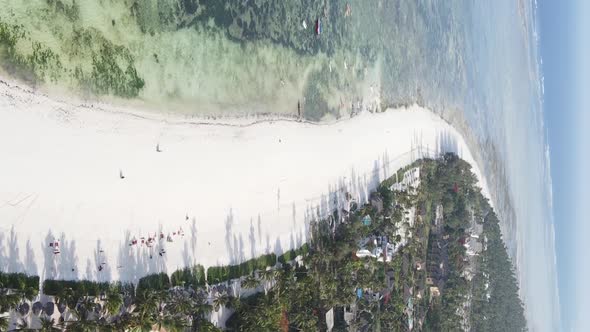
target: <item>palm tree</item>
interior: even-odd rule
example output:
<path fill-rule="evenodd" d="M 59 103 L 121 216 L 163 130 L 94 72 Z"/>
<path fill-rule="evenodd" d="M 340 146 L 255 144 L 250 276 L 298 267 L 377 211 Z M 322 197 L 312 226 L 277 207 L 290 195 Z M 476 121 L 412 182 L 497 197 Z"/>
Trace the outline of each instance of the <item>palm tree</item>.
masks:
<path fill-rule="evenodd" d="M 67 330 L 85 332 L 96 331 L 98 327 L 98 321 L 90 319 L 89 310 L 83 307 L 78 309 L 70 309 L 70 311 L 74 317 L 74 320 L 69 320 L 64 322 L 64 326 Z"/>
<path fill-rule="evenodd" d="M 10 317 L 8 316 L 3 316 L 1 317 L 0 318 L 0 331 L 7 331 L 10 321 Z"/>
<path fill-rule="evenodd" d="M 158 331 L 164 327 L 166 331 L 174 332 L 177 331 L 183 331 L 188 324 L 187 320 L 183 318 L 181 314 L 174 314 L 167 310 L 161 310 L 155 319 L 155 325 Z"/>
<path fill-rule="evenodd" d="M 169 300 L 167 304 L 167 308 L 171 311 L 178 313 L 188 313 L 192 306 L 192 302 L 191 297 L 188 291 L 184 290 L 180 290 L 171 294 Z"/>
<path fill-rule="evenodd" d="M 76 304 L 78 299 L 76 297 L 73 290 L 71 288 L 67 287 L 61 290 L 55 297 L 55 301 L 57 304 L 62 303 L 66 305 L 67 307 L 71 308 L 75 307 Z"/>
<path fill-rule="evenodd" d="M 231 305 L 231 301 L 230 296 L 226 293 L 228 292 L 218 292 L 215 297 L 213 301 L 213 307 L 216 312 L 222 307 L 227 307 Z"/>
<path fill-rule="evenodd" d="M 207 323 L 211 323 L 204 317 L 211 312 L 212 308 L 208 303 L 206 297 L 199 293 L 196 292 L 191 295 L 190 300 L 191 306 L 188 312 L 191 322 L 191 331 L 205 331 L 207 327 Z"/>
<path fill-rule="evenodd" d="M 274 278 L 276 285 L 274 295 L 274 300 L 283 302 L 287 300 L 288 296 L 282 296 L 286 294 L 290 294 L 295 283 L 292 271 L 287 272 L 287 271 L 281 269 L 277 269 L 274 273 Z"/>
<path fill-rule="evenodd" d="M 250 275 L 245 278 L 245 279 L 241 281 L 241 287 L 249 289 L 253 289 L 259 286 L 260 282 L 257 278 L 251 275 Z"/>
<path fill-rule="evenodd" d="M 53 318 L 47 317 L 46 315 L 42 315 L 44 316 L 40 317 L 40 322 L 41 326 L 40 331 L 47 332 L 51 332 L 60 331 L 60 329 L 56 326 L 55 321 Z"/>
<path fill-rule="evenodd" d="M 16 308 L 20 301 L 20 297 L 19 295 L 14 293 L 9 293 L 8 289 L 4 289 L 0 291 L 0 313 L 7 312 L 11 310 Z"/>
<path fill-rule="evenodd" d="M 13 290 L 13 293 L 20 298 L 21 301 L 32 301 L 38 294 L 38 289 L 31 287 L 27 287 L 27 288 L 20 290 Z"/>
<path fill-rule="evenodd" d="M 265 282 L 265 288 L 264 286 L 265 294 L 266 295 L 267 295 L 269 290 L 272 288 L 275 282 L 276 270 L 271 269 L 267 269 L 259 273 L 261 277 Z"/>
<path fill-rule="evenodd" d="M 109 325 L 110 325 L 111 330 L 116 331 L 125 331 L 130 330 L 133 324 L 135 319 L 133 315 L 127 312 L 123 312 L 114 318 Z"/>
<path fill-rule="evenodd" d="M 155 320 L 162 308 L 165 301 L 166 292 L 162 292 L 154 291 L 148 289 L 142 292 L 137 298 L 137 308 L 135 312 L 134 311 L 134 316 L 137 317 L 137 323 L 141 325 L 151 325 L 155 324 Z"/>
<path fill-rule="evenodd" d="M 107 296 L 103 310 L 104 310 L 104 314 L 117 315 L 115 314 L 119 313 L 121 307 L 123 303 L 123 298 L 121 294 L 116 292 L 112 292 L 107 295 Z"/>
<path fill-rule="evenodd" d="M 304 311 L 300 311 L 294 313 L 291 319 L 293 325 L 297 327 L 302 331 L 311 331 L 317 328 L 318 320 L 316 316 L 310 313 L 302 312 Z"/>
<path fill-rule="evenodd" d="M 157 327 L 158 330 L 163 327 L 168 331 L 182 331 L 188 324 L 188 317 L 185 313 L 191 311 L 190 302 L 184 301 L 181 296 L 167 291 L 156 291 L 146 290 L 138 299 L 138 310 L 134 314 L 135 319 L 130 323 L 138 329 L 143 330 L 147 327 L 149 331 L 153 327 Z"/>
<path fill-rule="evenodd" d="M 155 318 L 156 325 L 159 331 L 163 326 L 168 331 L 183 331 L 188 325 L 188 319 L 184 313 L 178 310 L 179 308 L 178 303 L 175 303 L 175 305 L 170 305 L 173 301 L 172 299 L 173 297 L 171 292 L 166 292 L 165 294 L 161 294 L 159 297 L 160 302 L 159 302 L 157 315 Z"/>

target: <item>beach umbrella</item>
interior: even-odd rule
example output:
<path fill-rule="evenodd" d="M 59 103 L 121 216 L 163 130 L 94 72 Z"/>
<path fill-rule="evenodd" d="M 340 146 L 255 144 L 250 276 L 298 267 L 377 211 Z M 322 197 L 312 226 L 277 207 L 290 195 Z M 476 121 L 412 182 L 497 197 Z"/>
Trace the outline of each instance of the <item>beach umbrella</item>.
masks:
<path fill-rule="evenodd" d="M 67 306 L 66 305 L 64 301 L 61 301 L 57 303 L 57 307 L 60 314 L 63 314 L 66 309 Z"/>
<path fill-rule="evenodd" d="M 37 301 L 39 302 L 35 302 L 32 307 L 33 314 L 38 315 L 39 315 L 42 310 L 43 310 L 43 306 L 41 302 Z"/>
<path fill-rule="evenodd" d="M 21 316 L 25 316 L 29 313 L 30 309 L 30 307 L 28 303 L 23 303 L 18 307 L 18 311 Z"/>
<path fill-rule="evenodd" d="M 48 316 L 52 316 L 54 312 L 55 308 L 55 304 L 54 303 L 50 301 L 51 302 L 46 302 L 43 309 L 44 309 L 45 314 Z"/>

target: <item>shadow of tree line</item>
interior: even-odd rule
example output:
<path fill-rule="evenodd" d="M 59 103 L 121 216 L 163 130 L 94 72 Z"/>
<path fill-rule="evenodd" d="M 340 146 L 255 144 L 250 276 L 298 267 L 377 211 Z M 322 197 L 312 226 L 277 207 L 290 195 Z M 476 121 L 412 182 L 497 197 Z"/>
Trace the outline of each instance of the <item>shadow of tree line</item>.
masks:
<path fill-rule="evenodd" d="M 339 177 L 336 183 L 328 184 L 325 194 L 305 200 L 304 204 L 288 203 L 292 211 L 292 230 L 285 241 L 278 237 L 272 242 L 269 235 L 262 232 L 263 218 L 270 218 L 261 213 L 250 217 L 246 245 L 243 235 L 234 231 L 236 224 L 234 212 L 231 208 L 224 221 L 225 229 L 225 244 L 230 264 L 238 264 L 257 255 L 257 248 L 263 247 L 264 253 L 274 253 L 278 256 L 291 249 L 299 248 L 308 239 L 311 223 L 328 218 L 347 209 L 350 198 L 360 205 L 368 202 L 372 191 L 376 189 L 382 181 L 394 174 L 393 165 L 402 161 L 408 164 L 418 159 L 437 157 L 447 152 L 452 152 L 462 156 L 456 137 L 448 131 L 440 131 L 437 135 L 434 148 L 423 144 L 420 135 L 414 136 L 411 151 L 391 159 L 386 152 L 373 161 L 372 171 L 361 173 L 352 168 L 348 176 Z M 154 257 L 158 255 L 154 248 L 130 246 L 131 236 L 130 231 L 125 231 L 123 240 L 119 246 L 116 262 L 109 262 L 100 239 L 97 240 L 91 257 L 86 258 L 85 271 L 81 271 L 78 256 L 76 239 L 69 240 L 64 232 L 56 236 L 50 229 L 40 247 L 44 259 L 42 270 L 38 270 L 34 251 L 30 241 L 26 242 L 24 260 L 20 261 L 19 242 L 14 226 L 8 234 L 0 233 L 0 248 L 7 248 L 7 255 L 0 249 L 0 266 L 7 272 L 24 272 L 30 275 L 39 275 L 42 279 L 60 279 L 69 280 L 84 279 L 102 281 L 112 281 L 114 267 L 121 281 L 137 282 L 142 276 L 166 271 L 166 256 Z M 196 221 L 193 217 L 190 226 L 190 237 L 184 241 L 182 252 L 184 266 L 193 266 L 197 264 L 197 244 L 198 234 Z M 55 255 L 49 244 L 58 238 L 60 242 L 61 254 Z M 303 214 L 303 225 L 299 225 L 298 215 Z M 165 250 L 167 244 L 163 241 L 158 245 Z M 158 233 L 163 233 L 161 224 Z M 250 249 L 246 255 L 246 246 Z"/>

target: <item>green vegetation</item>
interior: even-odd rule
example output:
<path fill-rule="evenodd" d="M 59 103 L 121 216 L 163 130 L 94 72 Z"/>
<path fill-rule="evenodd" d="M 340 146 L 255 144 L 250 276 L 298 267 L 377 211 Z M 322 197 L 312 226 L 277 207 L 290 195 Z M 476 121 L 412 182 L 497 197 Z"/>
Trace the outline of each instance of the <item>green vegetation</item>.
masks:
<path fill-rule="evenodd" d="M 306 98 L 304 105 L 304 116 L 309 119 L 315 121 L 321 120 L 324 115 L 335 112 L 335 110 L 330 108 L 325 98 L 325 91 L 321 91 L 330 83 L 326 80 L 323 72 L 312 72 L 309 77 L 304 93 Z"/>
<path fill-rule="evenodd" d="M 207 272 L 207 280 L 210 284 L 214 284 L 238 278 L 252 274 L 255 270 L 263 270 L 269 267 L 273 267 L 276 263 L 277 259 L 275 254 L 268 254 L 244 262 L 236 265 L 208 267 Z"/>
<path fill-rule="evenodd" d="M 165 273 L 157 273 L 159 274 L 154 274 L 143 277 L 139 279 L 136 292 L 140 294 L 146 291 L 161 291 L 168 290 L 171 285 L 169 276 Z"/>
<path fill-rule="evenodd" d="M 173 287 L 179 286 L 183 286 L 187 287 L 190 286 L 194 288 L 200 287 L 205 285 L 206 281 L 205 271 L 204 267 L 200 265 L 198 265 L 191 267 L 187 267 L 183 269 L 175 271 L 170 278 L 171 283 Z"/>
<path fill-rule="evenodd" d="M 114 47 L 108 44 L 104 44 L 97 55 L 93 55 L 92 60 L 92 71 L 88 83 L 92 91 L 99 95 L 104 94 L 110 94 L 123 97 L 136 97 L 144 85 L 144 80 L 137 75 L 137 71 L 133 65 L 133 60 L 130 54 L 122 47 Z M 118 62 L 126 63 L 126 67 L 119 67 Z"/>
<path fill-rule="evenodd" d="M 268 254 L 236 265 L 209 267 L 205 279 L 205 270 L 201 265 L 175 271 L 170 278 L 165 272 L 140 278 L 136 288 L 132 284 L 45 280 L 43 284 L 44 293 L 57 297 L 56 302 L 73 310 L 79 319 L 64 322 L 64 327 L 76 330 L 80 325 L 118 330 L 133 329 L 165 328 L 172 331 L 216 331 L 206 317 L 209 312 L 224 307 L 235 310 L 226 324 L 230 331 L 314 331 L 327 329 L 326 313 L 333 309 L 335 330 L 342 331 L 349 325 L 358 330 L 406 331 L 412 325 L 414 329 L 428 331 L 454 331 L 464 329 L 480 331 L 526 331 L 523 305 L 518 296 L 518 288 L 513 268 L 502 240 L 497 218 L 478 187 L 469 165 L 451 153 L 436 160 L 420 160 L 410 167 L 420 167 L 421 186 L 415 191 L 400 192 L 389 189 L 394 179 L 385 180 L 370 197 L 383 204 L 364 204 L 345 216 L 336 210 L 329 219 L 312 221 L 310 225 L 310 242 L 299 248 L 280 255 Z M 13 310 L 38 282 L 38 278 L 19 274 L 8 275 L 0 274 L 1 307 L 3 311 Z M 399 245 L 390 260 L 355 257 L 360 242 L 365 242 L 368 250 L 376 249 L 375 240 L 384 238 L 391 244 Z M 220 286 L 212 293 L 204 288 L 237 278 L 242 289 L 256 289 L 262 285 L 265 292 L 246 297 L 233 297 L 234 292 Z M 479 253 L 469 256 L 464 244 L 478 225 L 483 227 L 479 239 L 485 243 Z M 106 303 L 98 316 L 88 315 L 96 303 L 98 297 Z M 368 226 L 360 222 L 367 214 L 373 220 Z M 303 258 L 302 264 L 293 261 L 300 254 Z M 124 306 L 136 308 L 129 312 L 120 309 Z M 415 212 L 415 220 L 409 220 L 409 215 Z"/>
<path fill-rule="evenodd" d="M 508 256 L 506 247 L 502 239 L 499 225 L 499 221 L 494 213 L 489 213 L 486 217 L 483 232 L 487 239 L 487 249 L 479 258 L 479 264 L 480 268 L 474 279 L 473 291 L 474 303 L 471 309 L 471 319 L 473 323 L 473 329 L 477 331 L 523 331 L 527 330 L 524 315 L 523 304 L 518 296 L 518 289 L 516 277 Z"/>
<path fill-rule="evenodd" d="M 15 308 L 20 301 L 26 299 L 31 300 L 37 296 L 39 292 L 39 276 L 31 276 L 21 273 L 4 273 L 0 272 L 0 314 Z"/>
<path fill-rule="evenodd" d="M 9 323 L 10 317 L 4 314 L 16 309 L 20 303 L 21 303 L 25 300 L 31 301 L 39 294 L 39 276 L 31 276 L 21 273 L 6 273 L 0 272 L 0 331 L 7 331 Z"/>
<path fill-rule="evenodd" d="M 235 313 L 228 322 L 228 326 L 237 331 L 276 330 L 322 330 L 326 328 L 325 313 L 332 308 L 335 313 L 335 328 L 342 330 L 347 325 L 340 314 L 346 308 L 354 313 L 350 323 L 357 329 L 400 331 L 407 330 L 412 323 L 415 329 L 429 331 L 454 331 L 484 317 L 474 315 L 465 322 L 460 310 L 466 302 L 470 308 L 477 308 L 477 304 L 469 299 L 475 298 L 474 286 L 476 282 L 466 279 L 464 272 L 468 264 L 468 257 L 462 243 L 468 236 L 472 213 L 479 215 L 484 208 L 494 215 L 476 185 L 476 180 L 470 169 L 470 165 L 450 153 L 438 160 L 421 160 L 410 167 L 420 166 L 422 183 L 417 193 L 392 192 L 389 188 L 392 180 L 384 181 L 377 191 L 384 204 L 381 212 L 369 205 L 362 206 L 333 232 L 326 221 L 320 221 L 313 224 L 309 252 L 305 257 L 305 266 L 286 265 L 276 273 L 274 286 L 268 292 L 240 300 Z M 374 259 L 355 259 L 354 254 L 361 239 L 375 235 L 386 235 L 395 242 L 401 239 L 395 235 L 404 222 L 404 210 L 416 206 L 417 216 L 409 231 L 414 235 L 396 254 L 391 262 L 384 263 Z M 511 310 L 514 324 L 494 325 L 490 322 L 487 327 L 504 326 L 508 332 L 526 326 L 515 280 L 512 273 L 501 292 L 511 293 L 496 302 L 493 310 Z M 500 236 L 498 249 L 503 252 L 496 271 L 513 271 Z M 439 230 L 434 223 L 436 205 L 444 206 L 444 221 Z M 369 213 L 373 220 L 371 226 L 363 226 L 360 219 Z M 442 261 L 447 267 L 436 274 L 432 267 L 439 266 Z M 435 243 L 447 248 L 443 253 L 433 249 Z M 495 255 L 489 247 L 480 257 Z M 364 293 L 360 299 L 355 296 L 358 288 Z M 417 263 L 425 263 L 426 268 L 415 269 Z M 434 284 L 428 284 L 427 277 L 434 280 Z M 429 286 L 435 286 L 438 290 L 431 292 Z M 497 220 L 493 223 L 488 226 L 497 228 Z M 287 253 L 290 259 L 298 253 Z"/>
<path fill-rule="evenodd" d="M 43 47 L 41 43 L 33 41 L 30 42 L 31 51 L 25 54 L 20 52 L 17 47 L 19 42 L 23 40 L 31 40 L 22 25 L 11 25 L 2 21 L 0 16 L 0 63 L 4 68 L 9 73 L 32 83 L 43 82 L 48 78 L 55 83 L 59 77 L 59 73 L 62 69 L 62 65 L 57 55 L 50 49 Z"/>
<path fill-rule="evenodd" d="M 39 276 L 29 276 L 23 273 L 6 273 L 0 272 L 0 288 L 10 289 L 20 291 L 25 291 L 28 289 L 33 289 L 38 290 L 39 286 Z"/>
<path fill-rule="evenodd" d="M 293 249 L 286 252 L 278 257 L 278 262 L 285 264 L 292 261 L 298 256 L 304 256 L 308 254 L 309 250 L 309 246 L 307 243 L 303 245 L 298 249 Z"/>
<path fill-rule="evenodd" d="M 119 293 L 129 292 L 133 293 L 134 289 L 134 285 L 130 283 L 112 282 L 95 282 L 84 280 L 80 281 L 70 280 L 52 280 L 48 279 L 43 282 L 43 293 L 47 295 L 56 296 L 69 289 L 75 296 L 98 296 L 104 293 L 112 292 Z"/>
<path fill-rule="evenodd" d="M 423 180 L 421 188 L 422 204 L 425 210 L 430 210 L 437 204 L 444 206 L 444 227 L 439 235 L 444 240 L 443 244 L 447 249 L 449 269 L 441 285 L 441 297 L 432 303 L 425 320 L 425 331 L 454 331 L 462 328 L 462 319 L 468 315 L 471 328 L 476 331 L 522 331 L 527 329 L 523 305 L 518 296 L 518 286 L 513 267 L 500 234 L 499 221 L 488 202 L 476 186 L 476 178 L 470 170 L 470 166 L 455 155 L 447 154 L 439 161 L 424 161 L 422 165 L 422 176 Z M 484 228 L 479 238 L 486 242 L 480 255 L 469 259 L 462 242 L 468 241 L 469 237 L 466 233 L 473 219 Z M 477 271 L 470 282 L 462 272 L 470 266 Z M 467 311 L 460 309 L 466 303 L 470 303 Z M 490 287 L 486 291 L 485 282 L 490 282 Z M 429 244 L 434 242 L 431 232 Z M 435 262 L 441 261 L 435 257 Z"/>
<path fill-rule="evenodd" d="M 128 48 L 112 43 L 98 30 L 93 28 L 86 29 L 73 24 L 70 38 L 64 48 L 59 51 L 44 41 L 38 41 L 36 36 L 26 29 L 23 24 L 9 24 L 0 13 L 0 64 L 8 73 L 25 80 L 32 84 L 48 82 L 56 83 L 61 80 L 70 81 L 79 88 L 97 95 L 103 95 L 107 94 L 127 98 L 137 97 L 146 82 L 138 75 L 134 60 Z M 57 0 L 48 0 L 47 4 L 54 15 L 63 16 L 74 22 L 79 19 L 79 10 L 76 2 L 68 6 Z"/>
<path fill-rule="evenodd" d="M 56 0 L 45 0 L 48 6 L 54 13 L 66 16 L 70 21 L 75 21 L 79 19 L 80 13 L 80 9 L 78 5 L 75 0 L 71 1 L 65 0 L 66 1 Z"/>
<path fill-rule="evenodd" d="M 438 264 L 442 263 L 449 266 L 445 269 L 437 269 L 428 272 L 439 280 L 436 284 L 443 291 L 440 299 L 433 302 L 426 318 L 426 330 L 433 331 L 451 331 L 461 329 L 461 321 L 462 315 L 458 310 L 462 305 L 468 292 L 469 283 L 461 274 L 467 264 L 465 263 L 467 259 L 466 250 L 462 243 L 468 236 L 466 232 L 470 225 L 471 218 L 470 211 L 473 203 L 477 201 L 476 195 L 482 196 L 479 189 L 475 189 L 477 181 L 471 170 L 471 166 L 454 155 L 448 153 L 439 162 L 425 161 L 422 166 L 422 176 L 424 180 L 421 187 L 421 192 L 425 204 L 432 206 L 440 204 L 444 210 L 444 227 L 436 235 L 434 230 L 430 230 L 428 253 L 427 261 Z M 444 246 L 445 250 L 439 250 L 433 246 Z"/>

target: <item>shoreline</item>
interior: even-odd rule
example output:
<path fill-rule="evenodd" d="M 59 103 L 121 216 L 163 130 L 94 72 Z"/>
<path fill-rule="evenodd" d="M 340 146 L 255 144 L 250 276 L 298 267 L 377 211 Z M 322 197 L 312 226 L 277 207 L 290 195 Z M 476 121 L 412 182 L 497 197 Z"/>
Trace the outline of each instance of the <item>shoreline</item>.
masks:
<path fill-rule="evenodd" d="M 19 90 L 24 93 L 39 98 L 44 98 L 51 102 L 63 104 L 63 106 L 107 113 L 124 115 L 150 121 L 162 122 L 167 124 L 205 126 L 216 126 L 247 127 L 262 123 L 273 122 L 299 122 L 319 126 L 332 125 L 343 121 L 347 121 L 364 112 L 379 113 L 394 109 L 406 109 L 418 105 L 414 103 L 405 105 L 398 105 L 381 110 L 378 106 L 376 111 L 371 107 L 379 98 L 374 96 L 372 92 L 368 93 L 367 98 L 372 104 L 363 105 L 363 110 L 334 119 L 324 119 L 319 121 L 309 120 L 304 117 L 297 116 L 294 111 L 290 113 L 255 112 L 219 113 L 218 115 L 206 113 L 200 114 L 196 113 L 186 114 L 181 111 L 163 111 L 154 105 L 144 104 L 142 100 L 123 99 L 106 96 L 91 98 L 84 98 L 78 94 L 67 96 L 59 89 L 52 91 L 43 86 L 39 88 L 31 87 L 24 82 L 13 79 L 9 79 L 0 76 L 0 84 L 12 90 Z"/>

